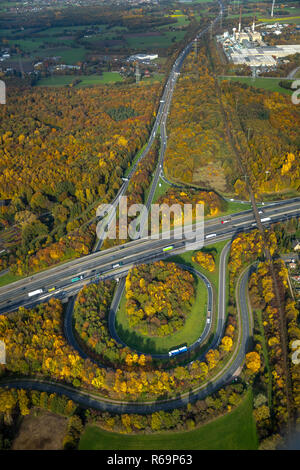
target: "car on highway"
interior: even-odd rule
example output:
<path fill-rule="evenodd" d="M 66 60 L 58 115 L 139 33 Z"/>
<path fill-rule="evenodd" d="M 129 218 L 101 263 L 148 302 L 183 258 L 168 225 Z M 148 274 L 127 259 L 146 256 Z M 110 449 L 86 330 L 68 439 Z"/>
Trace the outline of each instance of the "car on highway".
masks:
<path fill-rule="evenodd" d="M 71 280 L 72 283 L 82 280 L 84 277 L 83 275 L 80 275 L 72 279 Z"/>
<path fill-rule="evenodd" d="M 172 246 L 168 246 L 162 249 L 164 250 L 161 251 L 165 252 L 173 249 L 174 247 L 174 245 L 170 245 Z"/>
<path fill-rule="evenodd" d="M 120 262 L 119 263 L 113 264 L 112 267 L 114 269 L 119 267 L 124 263 Z"/>
<path fill-rule="evenodd" d="M 204 237 L 207 239 L 212 238 L 217 236 L 217 234 L 215 233 L 213 234 L 209 234 Z"/>
<path fill-rule="evenodd" d="M 221 224 L 225 224 L 230 222 L 231 221 L 231 217 L 228 217 L 230 218 L 224 219 L 221 220 Z"/>

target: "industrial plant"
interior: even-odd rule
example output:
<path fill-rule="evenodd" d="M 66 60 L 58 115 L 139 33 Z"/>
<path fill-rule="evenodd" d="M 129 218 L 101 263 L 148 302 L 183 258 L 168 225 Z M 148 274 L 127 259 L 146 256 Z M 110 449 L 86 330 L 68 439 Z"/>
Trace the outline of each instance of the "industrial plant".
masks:
<path fill-rule="evenodd" d="M 221 36 L 217 36 L 217 40 L 222 46 L 225 54 L 229 60 L 235 64 L 247 65 L 259 72 L 259 69 L 271 68 L 275 68 L 279 60 L 293 54 L 300 53 L 300 45 L 280 45 L 270 46 L 264 42 L 265 37 L 267 33 L 261 32 L 264 24 L 259 25 L 260 30 L 259 32 L 253 18 L 253 24 L 249 27 L 242 28 L 242 16 L 240 11 L 240 16 L 238 28 L 232 28 L 232 35 L 229 31 L 225 31 Z M 276 35 L 281 34 L 281 30 L 285 25 L 275 24 L 271 26 Z"/>

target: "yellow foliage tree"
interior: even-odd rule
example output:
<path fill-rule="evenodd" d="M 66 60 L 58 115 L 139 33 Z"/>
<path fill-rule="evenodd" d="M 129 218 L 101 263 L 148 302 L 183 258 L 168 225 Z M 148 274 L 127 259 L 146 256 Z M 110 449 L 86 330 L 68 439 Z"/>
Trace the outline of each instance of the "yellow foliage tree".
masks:
<path fill-rule="evenodd" d="M 260 356 L 257 352 L 253 351 L 248 353 L 245 358 L 246 362 L 246 366 L 250 372 L 254 374 L 254 373 L 258 372 L 261 366 L 261 363 Z"/>

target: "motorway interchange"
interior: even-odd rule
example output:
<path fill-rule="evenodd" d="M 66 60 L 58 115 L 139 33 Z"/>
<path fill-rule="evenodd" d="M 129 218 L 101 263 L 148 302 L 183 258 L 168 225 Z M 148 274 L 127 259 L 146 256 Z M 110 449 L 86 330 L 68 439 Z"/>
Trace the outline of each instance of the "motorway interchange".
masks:
<path fill-rule="evenodd" d="M 0 314 L 14 310 L 20 306 L 29 306 L 41 301 L 49 299 L 53 295 L 60 297 L 71 297 L 85 284 L 90 281 L 112 277 L 120 277 L 134 265 L 165 258 L 175 253 L 186 251 L 186 242 L 194 242 L 185 238 L 178 240 L 170 238 L 157 240 L 146 237 L 105 250 L 95 252 L 91 254 L 54 267 L 0 288 Z M 204 246 L 231 238 L 239 232 L 253 229 L 256 223 L 252 211 L 248 210 L 222 218 L 211 219 L 204 223 Z M 300 197 L 290 200 L 269 204 L 264 206 L 261 218 L 265 227 L 273 223 L 286 220 L 291 217 L 296 217 L 300 215 Z M 40 290 L 44 291 L 33 297 L 28 298 L 28 293 Z M 162 251 L 169 246 L 173 246 L 172 251 Z M 75 278 L 77 282 L 72 282 Z"/>
<path fill-rule="evenodd" d="M 0 288 L 0 314 L 8 314 L 21 306 L 31 307 L 54 296 L 64 300 L 70 299 L 67 308 L 64 327 L 67 340 L 78 352 L 83 357 L 87 357 L 77 344 L 72 331 L 72 314 L 75 296 L 84 285 L 90 282 L 113 278 L 119 281 L 112 304 L 109 317 L 109 326 L 112 336 L 122 344 L 115 331 L 114 320 L 124 288 L 124 277 L 130 268 L 137 264 L 153 262 L 187 250 L 186 243 L 194 241 L 186 238 L 179 239 L 171 238 L 162 239 L 142 238 L 105 250 L 99 251 L 102 245 L 105 229 L 113 220 L 113 213 L 109 213 L 105 218 L 100 229 L 100 238 L 91 254 L 65 263 Z M 133 403 L 104 398 L 90 392 L 78 391 L 66 385 L 31 379 L 10 380 L 1 382 L 1 386 L 32 388 L 52 392 L 63 393 L 81 404 L 103 410 L 119 412 L 137 412 L 144 413 L 164 409 L 173 409 L 211 393 L 230 381 L 243 362 L 248 340 L 251 334 L 251 317 L 246 298 L 246 291 L 249 269 L 245 269 L 239 280 L 237 302 L 240 321 L 238 348 L 233 354 L 225 370 L 220 371 L 209 386 L 203 384 L 191 393 L 183 394 L 178 398 L 159 402 Z M 118 206 L 120 199 L 126 192 L 130 180 L 134 175 L 137 165 L 147 154 L 160 130 L 161 146 L 159 159 L 146 204 L 149 210 L 159 180 L 163 175 L 163 164 L 167 142 L 166 123 L 175 85 L 185 58 L 192 49 L 193 41 L 179 55 L 172 68 L 161 99 L 155 122 L 146 147 L 126 178 L 113 203 L 114 210 Z M 225 322 L 226 295 L 225 291 L 226 269 L 226 262 L 230 247 L 230 240 L 225 246 L 220 256 L 218 310 L 213 312 L 213 290 L 208 280 L 200 272 L 193 273 L 202 277 L 208 291 L 208 315 L 205 328 L 201 336 L 189 349 L 195 349 L 207 339 L 210 333 L 213 315 L 216 326 L 214 337 L 210 347 L 216 347 L 222 338 Z M 237 233 L 255 228 L 257 222 L 251 209 L 222 218 L 210 219 L 204 223 L 203 245 L 207 246 L 217 242 L 232 239 Z M 300 197 L 289 200 L 266 204 L 259 210 L 261 223 L 267 228 L 270 224 L 300 216 Z M 220 2 L 220 12 L 214 23 L 219 20 L 223 12 L 223 7 Z M 197 37 L 204 35 L 210 28 L 206 27 Z M 163 354 L 156 357 L 164 358 Z"/>

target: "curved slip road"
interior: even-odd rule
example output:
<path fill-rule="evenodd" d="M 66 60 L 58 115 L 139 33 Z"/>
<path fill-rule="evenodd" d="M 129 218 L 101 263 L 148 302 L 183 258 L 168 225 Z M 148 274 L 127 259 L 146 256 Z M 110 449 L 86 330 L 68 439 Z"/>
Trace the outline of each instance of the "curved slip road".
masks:
<path fill-rule="evenodd" d="M 246 292 L 250 266 L 240 276 L 236 289 L 239 320 L 239 336 L 236 347 L 229 361 L 217 374 L 209 383 L 204 383 L 192 391 L 184 393 L 175 398 L 166 400 L 155 400 L 144 402 L 129 402 L 102 397 L 93 392 L 78 390 L 70 386 L 50 381 L 27 378 L 5 379 L 0 381 L 0 387 L 32 389 L 54 393 L 64 394 L 84 407 L 89 407 L 104 411 L 120 413 L 139 413 L 143 414 L 161 410 L 165 410 L 174 409 L 183 406 L 192 401 L 206 397 L 231 381 L 233 376 L 243 363 L 247 349 L 251 333 L 252 320 L 248 308 L 248 300 Z"/>
<path fill-rule="evenodd" d="M 116 330 L 116 316 L 125 287 L 125 277 L 120 280 L 120 281 L 116 290 L 111 306 L 108 319 L 108 327 L 111 335 L 113 339 L 114 339 L 123 346 L 126 347 L 127 345 L 119 336 Z M 204 283 L 206 287 L 208 296 L 207 307 L 207 312 L 212 312 L 213 310 L 213 289 L 211 284 L 207 277 L 197 270 L 183 264 L 179 264 L 181 268 L 189 271 L 200 278 Z M 212 321 L 209 323 L 206 321 L 204 329 L 199 338 L 187 348 L 187 352 L 191 352 L 207 339 L 212 327 Z M 169 359 L 169 353 L 155 354 L 156 353 L 151 354 L 141 351 L 133 349 L 136 353 L 140 354 L 151 355 L 152 358 L 157 359 Z M 207 319 L 209 314 L 207 313 Z"/>

